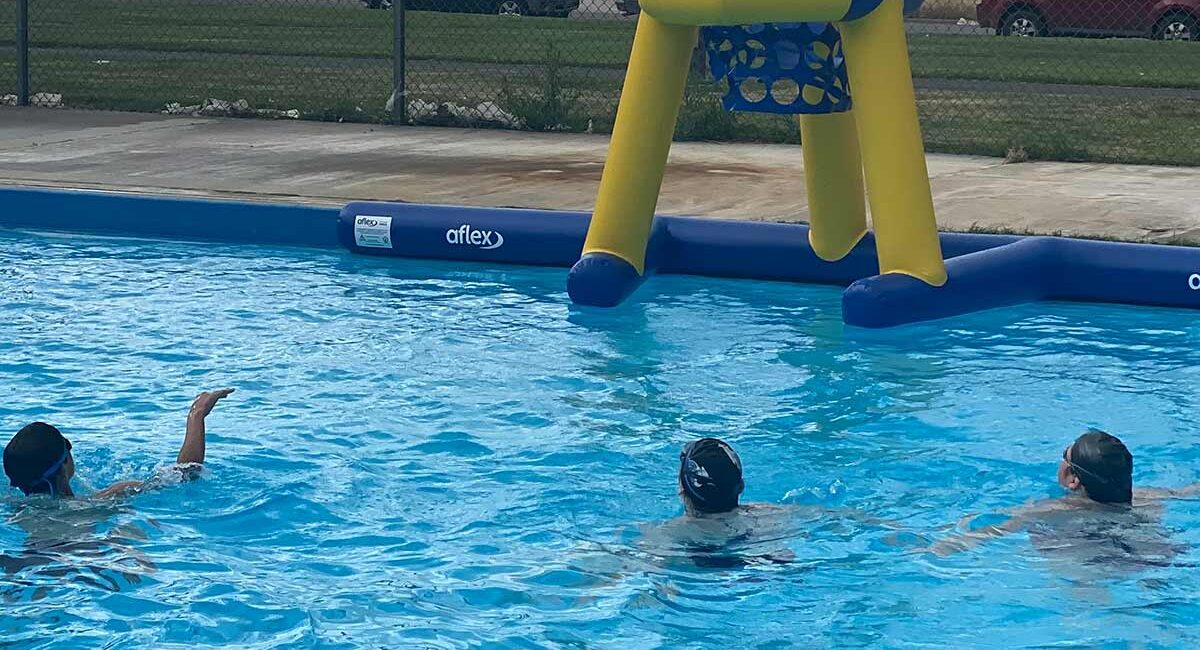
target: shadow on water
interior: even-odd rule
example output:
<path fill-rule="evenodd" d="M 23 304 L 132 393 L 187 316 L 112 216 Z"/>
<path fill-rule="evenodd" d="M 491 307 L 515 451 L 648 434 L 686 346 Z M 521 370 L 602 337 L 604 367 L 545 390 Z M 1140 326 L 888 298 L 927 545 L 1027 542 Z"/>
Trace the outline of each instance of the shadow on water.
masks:
<path fill-rule="evenodd" d="M 126 505 L 112 502 L 57 501 L 36 497 L 22 500 L 12 499 L 0 506 L 7 510 L 6 524 L 20 530 L 26 536 L 19 549 L 6 549 L 0 552 L 0 598 L 9 603 L 41 600 L 57 588 L 77 584 L 109 592 L 121 592 L 138 585 L 157 569 L 154 563 L 137 548 L 147 537 L 146 531 L 136 523 L 125 521 L 134 511 Z"/>
<path fill-rule="evenodd" d="M 661 378 L 664 367 L 664 350 L 669 349 L 670 343 L 657 336 L 651 327 L 646 303 L 631 301 L 616 308 L 602 309 L 571 306 L 567 318 L 568 323 L 587 332 L 586 345 L 574 350 L 572 357 L 579 365 L 575 368 L 564 368 L 564 373 L 581 373 L 592 385 L 606 388 L 584 393 L 561 392 L 558 398 L 567 406 L 593 412 L 602 411 L 615 415 L 603 426 L 610 434 L 627 436 L 633 433 L 618 414 L 636 414 L 647 419 L 657 431 L 675 431 L 679 429 L 680 415 L 687 411 L 667 391 Z"/>
<path fill-rule="evenodd" d="M 1176 532 L 1165 526 L 1162 521 L 1162 503 L 1151 503 L 1124 510 L 1099 507 L 1047 512 L 1032 522 L 1028 529 L 1031 545 L 1056 573 L 1080 582 L 1088 582 L 1110 579 L 1119 575 L 1130 575 L 1158 568 L 1180 567 L 1195 568 L 1196 563 L 1184 558 L 1192 548 L 1174 539 Z"/>

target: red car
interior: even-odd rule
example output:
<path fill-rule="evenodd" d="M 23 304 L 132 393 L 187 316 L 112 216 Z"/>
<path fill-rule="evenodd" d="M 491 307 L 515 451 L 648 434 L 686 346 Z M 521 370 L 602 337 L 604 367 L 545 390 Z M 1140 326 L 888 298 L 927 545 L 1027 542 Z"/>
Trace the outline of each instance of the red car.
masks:
<path fill-rule="evenodd" d="M 1105 36 L 1145 36 L 1165 40 L 1200 40 L 1200 0 L 977 0 L 977 16 L 980 24 L 1006 36 L 1088 35 Z"/>

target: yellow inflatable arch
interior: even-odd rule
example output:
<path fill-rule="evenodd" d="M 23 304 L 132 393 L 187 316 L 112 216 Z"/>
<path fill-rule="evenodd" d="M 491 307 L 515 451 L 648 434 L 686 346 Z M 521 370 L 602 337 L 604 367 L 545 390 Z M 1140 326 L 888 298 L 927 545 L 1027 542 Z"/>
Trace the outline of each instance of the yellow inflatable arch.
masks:
<path fill-rule="evenodd" d="M 689 70 L 690 57 L 700 26 L 731 26 L 770 23 L 832 23 L 836 28 L 853 102 L 849 110 L 796 111 L 801 132 L 811 222 L 810 243 L 819 257 L 833 262 L 848 254 L 867 232 L 865 193 L 869 201 L 881 273 L 905 273 L 937 287 L 945 283 L 946 275 L 936 224 L 915 100 L 903 21 L 904 0 L 644 0 L 610 146 L 583 256 L 603 256 L 641 275 L 645 270 L 645 254 L 671 142 Z"/>

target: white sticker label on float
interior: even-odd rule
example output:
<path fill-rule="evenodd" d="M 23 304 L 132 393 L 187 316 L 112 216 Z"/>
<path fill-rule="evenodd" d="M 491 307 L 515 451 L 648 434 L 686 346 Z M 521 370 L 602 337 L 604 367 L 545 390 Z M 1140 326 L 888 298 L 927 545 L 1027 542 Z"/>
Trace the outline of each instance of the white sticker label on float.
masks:
<path fill-rule="evenodd" d="M 1191 290 L 1196 291 L 1200 291 L 1200 273 L 1196 273 L 1191 275 L 1188 280 L 1188 285 Z"/>
<path fill-rule="evenodd" d="M 500 248 L 504 243 L 504 238 L 500 232 L 496 231 L 478 229 L 468 224 L 463 224 L 459 228 L 447 230 L 445 237 L 448 244 L 478 247 L 482 250 L 492 250 Z"/>
<path fill-rule="evenodd" d="M 386 216 L 358 215 L 355 219 L 354 232 L 356 244 L 361 247 L 372 248 L 392 248 L 391 230 L 392 216 Z"/>

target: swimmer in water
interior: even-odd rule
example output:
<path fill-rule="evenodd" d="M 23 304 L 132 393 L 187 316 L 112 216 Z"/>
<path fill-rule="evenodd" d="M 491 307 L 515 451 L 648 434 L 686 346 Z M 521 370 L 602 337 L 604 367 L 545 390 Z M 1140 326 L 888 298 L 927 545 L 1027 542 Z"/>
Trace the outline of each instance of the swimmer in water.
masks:
<path fill-rule="evenodd" d="M 71 442 L 54 426 L 41 422 L 34 422 L 21 429 L 6 446 L 3 453 L 3 467 L 12 487 L 18 488 L 26 495 L 47 494 L 52 497 L 75 497 L 70 481 L 76 472 Z M 224 389 L 201 393 L 194 401 L 188 416 L 184 443 L 176 459 L 176 465 L 185 477 L 194 477 L 196 468 L 205 461 L 205 420 L 218 401 L 233 393 L 235 389 Z M 146 484 L 140 481 L 122 481 L 96 493 L 93 497 L 101 499 L 125 495 L 143 489 Z"/>
<path fill-rule="evenodd" d="M 800 571 L 807 571 L 810 567 L 795 565 L 796 554 L 790 547 L 798 541 L 815 537 L 852 536 L 867 527 L 874 529 L 897 529 L 897 525 L 849 508 L 763 503 L 743 503 L 741 498 L 745 488 L 742 460 L 728 443 L 714 438 L 703 438 L 689 443 L 680 451 L 675 480 L 684 513 L 668 520 L 639 525 L 633 547 L 586 540 L 587 547 L 600 553 L 587 555 L 586 572 L 617 578 L 650 568 L 739 570 L 752 568 L 781 569 L 789 565 Z M 668 597 L 678 589 L 667 584 L 661 588 Z"/>
<path fill-rule="evenodd" d="M 812 534 L 805 530 L 810 523 L 825 528 L 824 533 L 844 532 L 852 534 L 854 529 L 843 529 L 840 525 L 849 522 L 874 528 L 896 529 L 897 525 L 854 509 L 760 503 L 741 503 L 741 496 L 745 488 L 742 463 L 738 455 L 728 443 L 714 438 L 705 438 L 688 443 L 680 453 L 677 483 L 685 515 L 645 530 L 644 537 L 660 546 L 682 548 L 696 566 L 726 568 L 756 564 L 787 564 L 794 561 L 795 553 L 786 547 L 797 539 Z"/>
<path fill-rule="evenodd" d="M 728 568 L 760 563 L 781 564 L 791 562 L 795 555 L 785 548 L 762 548 L 763 544 L 772 545 L 783 544 L 795 534 L 797 525 L 785 507 L 763 503 L 741 504 L 740 499 L 744 486 L 742 460 L 729 444 L 716 438 L 703 438 L 687 444 L 680 453 L 677 480 L 679 493 L 685 515 L 646 530 L 648 540 L 655 540 L 654 545 L 682 550 L 696 565 L 713 568 Z"/>
<path fill-rule="evenodd" d="M 1104 504 L 1133 505 L 1132 471 L 1133 467 L 1132 455 L 1122 441 L 1108 433 L 1096 430 L 1083 434 L 1064 450 L 1057 472 L 1058 483 L 1071 492 L 1071 497 Z"/>
<path fill-rule="evenodd" d="M 679 456 L 680 463 L 678 476 L 679 492 L 687 516 L 694 518 L 732 512 L 738 509 L 740 496 L 744 490 L 741 460 L 732 447 L 723 441 L 713 438 L 705 438 L 691 442 L 684 447 Z"/>
<path fill-rule="evenodd" d="M 1107 520 L 1124 513 L 1133 515 L 1139 525 L 1153 518 L 1165 499 L 1190 497 L 1200 494 L 1200 484 L 1174 489 L 1153 488 L 1133 489 L 1133 456 L 1122 441 L 1109 433 L 1093 429 L 1086 432 L 1065 448 L 1057 469 L 1057 483 L 1069 492 L 1065 497 L 1028 505 L 1013 512 L 1011 517 L 1003 523 L 956 535 L 937 543 L 931 550 L 936 554 L 944 555 L 967 549 L 987 540 L 1049 522 L 1062 523 L 1064 514 L 1086 512 L 1090 515 L 1099 514 Z"/>

